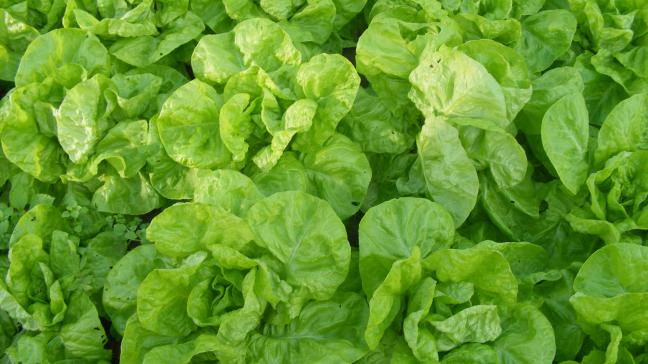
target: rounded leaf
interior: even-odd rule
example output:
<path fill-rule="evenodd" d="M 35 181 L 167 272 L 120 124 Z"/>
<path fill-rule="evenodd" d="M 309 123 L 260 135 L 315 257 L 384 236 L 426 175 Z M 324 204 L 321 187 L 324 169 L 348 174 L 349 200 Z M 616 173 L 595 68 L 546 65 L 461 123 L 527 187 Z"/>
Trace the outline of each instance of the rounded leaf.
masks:
<path fill-rule="evenodd" d="M 451 216 L 441 205 L 426 199 L 420 198 L 406 197 L 388 201 L 369 209 L 364 216 L 359 226 L 360 272 L 365 292 L 370 293 L 384 280 L 395 261 L 409 257 L 416 246 L 420 249 L 422 258 L 426 257 L 433 252 L 440 249 L 448 248 L 452 245 L 454 236 L 454 224 Z"/>
<path fill-rule="evenodd" d="M 188 167 L 199 168 L 210 168 L 223 167 L 231 161 L 231 154 L 224 145 L 219 133 L 219 112 L 223 103 L 222 98 L 212 87 L 198 80 L 193 80 L 176 90 L 166 101 L 162 107 L 157 122 L 157 126 L 161 142 L 168 155 L 177 162 Z"/>
<path fill-rule="evenodd" d="M 289 284 L 307 292 L 315 299 L 325 299 L 331 296 L 346 277 L 349 267 L 351 250 L 347 238 L 345 228 L 333 209 L 324 201 L 302 192 L 291 191 L 277 193 L 258 202 L 249 210 L 246 218 L 256 237 L 257 244 L 264 248 L 282 264 L 279 276 Z"/>

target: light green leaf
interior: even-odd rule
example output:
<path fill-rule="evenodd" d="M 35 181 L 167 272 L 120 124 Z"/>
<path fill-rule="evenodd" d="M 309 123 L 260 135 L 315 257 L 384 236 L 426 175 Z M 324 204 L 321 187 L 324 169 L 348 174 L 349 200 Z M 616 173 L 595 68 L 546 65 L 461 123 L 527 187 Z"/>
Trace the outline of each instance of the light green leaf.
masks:
<path fill-rule="evenodd" d="M 367 316 L 367 308 L 366 301 L 360 296 L 354 293 L 337 294 L 328 301 L 312 301 L 303 308 L 298 318 L 285 325 L 266 325 L 260 333 L 254 333 L 249 343 L 250 363 L 268 363 L 290 361 L 317 363 L 350 363 L 359 360 L 367 351 L 366 347 L 362 341 L 360 334 L 366 324 Z"/>
<path fill-rule="evenodd" d="M 295 66 L 301 63 L 301 54 L 293 44 L 291 39 L 279 25 L 267 19 L 259 18 L 242 21 L 234 27 L 234 42 L 242 54 L 245 65 L 257 65 L 267 72 L 271 72 L 279 70 L 283 66 Z"/>
<path fill-rule="evenodd" d="M 473 162 L 468 158 L 462 146 L 456 129 L 441 118 L 427 119 L 417 140 L 418 154 L 421 162 L 427 188 L 427 192 L 432 199 L 446 208 L 452 215 L 456 226 L 460 226 L 466 219 L 476 204 L 479 186 L 479 182 Z"/>
<path fill-rule="evenodd" d="M 548 109 L 542 121 L 541 136 L 543 145 L 547 154 L 558 174 L 562 182 L 572 193 L 576 194 L 584 183 L 589 171 L 589 165 L 587 160 L 588 154 L 589 124 L 588 112 L 584 99 L 580 93 L 564 96 Z"/>
<path fill-rule="evenodd" d="M 371 179 L 371 169 L 367 159 L 358 146 L 347 138 L 339 134 L 335 134 L 323 144 L 322 148 L 312 153 L 304 154 L 303 163 L 312 185 L 315 195 L 327 201 L 336 212 L 341 219 L 346 219 L 358 211 L 367 193 L 368 186 Z"/>
<path fill-rule="evenodd" d="M 98 361 L 110 359 L 110 351 L 104 348 L 107 338 L 101 323 L 97 309 L 88 297 L 82 293 L 74 293 L 70 298 L 68 309 L 60 330 L 60 336 L 65 348 L 65 355 L 69 358 L 75 358 Z"/>
<path fill-rule="evenodd" d="M 513 363 L 530 364 L 534 363 L 543 364 L 549 364 L 554 362 L 557 344 L 554 335 L 554 331 L 551 324 L 537 308 L 528 304 L 520 304 L 514 308 L 510 317 L 503 320 L 502 325 L 503 331 L 493 345 L 497 352 L 500 363 Z"/>
<path fill-rule="evenodd" d="M 523 57 L 516 51 L 492 40 L 483 39 L 466 42 L 457 48 L 483 65 L 491 75 L 495 78 L 502 88 L 506 102 L 508 120 L 513 120 L 518 113 L 529 100 L 532 94 L 531 82 L 527 65 Z"/>
<path fill-rule="evenodd" d="M 386 277 L 394 262 L 410 257 L 414 249 L 419 249 L 421 257 L 425 258 L 437 250 L 447 248 L 452 245 L 454 236 L 454 225 L 451 215 L 439 204 L 420 198 L 405 197 L 385 202 L 368 210 L 359 224 L 360 270 L 364 290 L 370 296 Z"/>
<path fill-rule="evenodd" d="M 637 94 L 617 104 L 602 124 L 599 134 L 595 154 L 595 158 L 597 165 L 602 165 L 607 160 L 616 154 L 623 151 L 634 151 L 648 148 L 648 141 L 646 132 L 648 129 L 648 119 L 646 110 L 648 103 L 648 94 Z"/>
<path fill-rule="evenodd" d="M 3 152 L 7 159 L 24 171 L 42 181 L 51 182 L 57 181 L 64 172 L 64 162 L 66 158 L 64 152 L 56 140 L 55 136 L 56 122 L 54 116 L 56 109 L 47 102 L 50 94 L 54 88 L 51 81 L 41 83 L 33 83 L 25 87 L 15 88 L 4 100 L 0 113 L 0 121 L 2 121 L 2 132 L 1 136 Z M 42 111 L 39 115 L 38 110 Z"/>
<path fill-rule="evenodd" d="M 443 47 L 435 52 L 425 52 L 421 57 L 420 63 L 412 72 L 409 77 L 412 86 L 409 97 L 427 118 L 438 116 L 444 116 L 448 118 L 471 118 L 491 121 L 503 127 L 509 124 L 506 105 L 506 100 L 502 88 L 484 66 L 461 51 Z"/>
<path fill-rule="evenodd" d="M 195 174 L 195 191 L 193 201 L 213 205 L 238 216 L 243 216 L 251 206 L 264 197 L 250 178 L 240 172 L 223 169 L 214 171 L 198 170 Z"/>
<path fill-rule="evenodd" d="M 633 244 L 620 243 L 605 246 L 590 256 L 581 268 L 574 281 L 574 289 L 577 293 L 569 299 L 581 319 L 594 324 L 613 323 L 617 325 L 629 335 L 635 332 L 641 336 L 648 326 L 648 316 L 642 308 L 648 298 L 644 276 L 646 272 L 645 266 L 648 262 L 646 252 L 648 248 Z"/>
<path fill-rule="evenodd" d="M 408 345 L 417 359 L 421 361 L 438 361 L 437 342 L 435 337 L 426 326 L 424 319 L 429 314 L 435 294 L 436 282 L 431 277 L 426 277 L 421 282 L 414 290 L 414 294 L 409 297 L 408 302 L 406 316 L 403 322 L 403 335 Z"/>
<path fill-rule="evenodd" d="M 530 72 L 535 73 L 545 70 L 558 58 L 564 54 L 569 49 L 577 27 L 576 19 L 572 13 L 567 10 L 559 9 L 557 10 L 546 10 L 530 16 L 524 19 L 522 23 L 522 38 L 520 43 L 518 43 L 517 49 L 525 58 L 529 67 Z"/>
<path fill-rule="evenodd" d="M 33 207 L 29 211 L 22 215 L 16 224 L 10 238 L 9 246 L 11 246 L 23 237 L 29 234 L 35 235 L 48 242 L 53 232 L 57 230 L 61 231 L 72 232 L 67 222 L 63 219 L 58 209 L 50 205 L 41 204 Z"/>
<path fill-rule="evenodd" d="M 107 50 L 96 37 L 79 29 L 57 29 L 37 37 L 27 48 L 16 73 L 15 82 L 18 87 L 34 82 L 41 82 L 49 77 L 60 77 L 62 71 L 67 72 L 70 67 L 75 67 L 83 73 L 71 77 L 77 81 L 67 87 L 71 87 L 85 77 L 89 78 L 96 73 L 104 72 L 108 70 L 110 62 Z"/>
<path fill-rule="evenodd" d="M 351 63 L 341 55 L 320 54 L 312 58 L 307 62 L 301 65 L 296 76 L 296 82 L 301 88 L 305 97 L 316 101 L 318 105 L 311 129 L 297 136 L 294 148 L 301 151 L 312 151 L 323 144 L 326 140 L 334 134 L 339 122 L 351 109 L 357 94 L 360 83 L 360 78 Z"/>
<path fill-rule="evenodd" d="M 191 64 L 196 77 L 205 82 L 210 82 L 223 84 L 233 75 L 243 70 L 243 62 L 242 55 L 235 46 L 234 41 L 234 32 L 229 32 L 220 34 L 203 36 L 198 43 L 191 58 Z"/>
<path fill-rule="evenodd" d="M 250 103 L 250 94 L 241 93 L 234 95 L 224 103 L 219 114 L 219 130 L 223 143 L 232 154 L 233 161 L 237 162 L 244 161 L 249 148 L 246 139 L 251 135 L 255 128 L 250 115 L 255 106 Z"/>
<path fill-rule="evenodd" d="M 39 35 L 38 31 L 27 23 L 18 19 L 5 9 L 0 9 L 0 80 L 9 81 L 13 81 L 23 53 L 30 43 Z"/>
<path fill-rule="evenodd" d="M 263 118 L 267 131 L 273 135 L 271 144 L 261 149 L 253 158 L 254 163 L 262 170 L 266 171 L 275 166 L 296 133 L 305 132 L 310 129 L 317 111 L 318 104 L 314 101 L 310 99 L 300 99 L 291 104 L 286 110 L 281 119 L 281 123 L 275 123 L 279 125 L 272 125 L 268 122 L 272 118 Z M 264 103 L 264 106 L 268 105 Z"/>
<path fill-rule="evenodd" d="M 324 201 L 302 192 L 281 192 L 261 200 L 251 207 L 247 214 L 246 218 L 256 237 L 255 242 L 270 253 L 273 259 L 277 260 L 281 270 L 276 273 L 295 289 L 291 298 L 297 302 L 290 303 L 294 308 L 293 314 L 298 314 L 302 303 L 311 298 L 322 300 L 331 297 L 337 288 L 345 279 L 349 269 L 350 251 L 344 226 L 331 207 Z"/>
<path fill-rule="evenodd" d="M 152 36 L 148 35 L 144 36 L 123 38 L 116 41 L 110 48 L 110 53 L 120 60 L 128 64 L 138 67 L 145 67 L 160 60 L 163 57 L 168 55 L 179 47 L 191 41 L 199 36 L 204 29 L 204 25 L 201 19 L 195 14 L 188 10 L 184 15 L 162 25 L 162 30 L 159 36 Z"/>
<path fill-rule="evenodd" d="M 318 44 L 322 44 L 330 37 L 333 30 L 333 24 L 336 13 L 336 8 L 332 0 L 311 0 L 299 11 L 291 17 L 289 21 L 285 21 L 281 23 L 282 26 L 292 39 L 299 42 L 312 42 Z"/>
<path fill-rule="evenodd" d="M 446 319 L 442 321 L 429 321 L 430 325 L 434 327 L 436 334 L 438 351 L 448 351 L 464 343 L 486 343 L 494 340 L 498 338 L 502 331 L 500 323 L 500 318 L 497 311 L 497 306 L 491 305 L 475 305 L 462 310 Z"/>
<path fill-rule="evenodd" d="M 576 68 L 569 67 L 560 67 L 549 70 L 534 80 L 532 86 L 533 90 L 532 97 L 519 114 L 515 122 L 518 127 L 527 134 L 532 134 L 537 135 L 541 134 L 541 122 L 547 110 L 556 102 L 563 97 L 575 93 L 582 93 L 584 89 L 583 79 Z"/>
<path fill-rule="evenodd" d="M 472 283 L 480 303 L 485 304 L 491 304 L 495 303 L 511 307 L 516 301 L 517 295 L 517 281 L 507 260 L 498 252 L 473 248 L 471 249 L 447 249 L 437 251 L 424 260 L 423 266 L 426 271 L 435 271 L 438 282 L 468 282 Z"/>
<path fill-rule="evenodd" d="M 136 297 L 137 291 L 141 283 L 152 270 L 156 269 L 167 268 L 164 260 L 160 259 L 157 254 L 155 248 L 151 245 L 141 245 L 132 250 L 116 263 L 106 277 L 105 285 L 103 288 L 102 301 L 104 309 L 111 319 L 113 328 L 119 333 L 123 335 L 128 319 L 136 313 Z"/>
<path fill-rule="evenodd" d="M 147 179 L 141 173 L 129 178 L 124 178 L 112 170 L 108 170 L 101 178 L 103 185 L 96 190 L 91 201 L 98 211 L 111 213 L 131 215 L 140 215 L 145 214 L 159 207 L 161 203 L 159 195 L 151 186 Z"/>
<path fill-rule="evenodd" d="M 57 120 L 57 133 L 59 141 L 63 149 L 74 163 L 84 163 L 93 152 L 96 145 L 113 123 L 108 117 L 115 105 L 104 97 L 104 93 L 109 89 L 114 87 L 108 78 L 102 75 L 97 75 L 92 78 L 78 84 L 67 93 L 59 109 Z"/>
<path fill-rule="evenodd" d="M 162 107 L 157 122 L 157 126 L 161 142 L 168 155 L 177 162 L 188 167 L 201 168 L 209 168 L 222 167 L 228 164 L 232 156 L 223 143 L 219 131 L 219 112 L 223 103 L 220 95 L 210 86 L 198 80 L 194 80 L 177 89 L 167 100 Z"/>
<path fill-rule="evenodd" d="M 370 349 L 375 349 L 378 345 L 387 329 L 399 314 L 402 308 L 405 293 L 419 282 L 422 273 L 421 266 L 421 255 L 419 247 L 414 247 L 411 255 L 404 259 L 397 260 L 392 264 L 390 269 L 384 280 L 374 291 L 369 301 L 369 317 L 367 326 L 364 332 L 364 337 Z"/>
<path fill-rule="evenodd" d="M 199 203 L 180 203 L 167 208 L 153 219 L 147 231 L 147 239 L 155 243 L 156 249 L 161 253 L 170 257 L 183 258 L 202 250 L 207 250 L 211 245 L 222 244 L 234 248 L 240 248 L 253 239 L 252 233 L 246 223 L 240 218 L 218 207 Z"/>
<path fill-rule="evenodd" d="M 195 283 L 193 277 L 208 254 L 200 252 L 187 258 L 181 267 L 170 269 L 157 269 L 148 274 L 139 287 L 137 293 L 137 316 L 142 327 L 159 335 L 180 337 L 185 336 L 192 332 L 196 327 L 187 313 L 187 299 Z M 127 324 L 125 336 L 129 333 Z"/>

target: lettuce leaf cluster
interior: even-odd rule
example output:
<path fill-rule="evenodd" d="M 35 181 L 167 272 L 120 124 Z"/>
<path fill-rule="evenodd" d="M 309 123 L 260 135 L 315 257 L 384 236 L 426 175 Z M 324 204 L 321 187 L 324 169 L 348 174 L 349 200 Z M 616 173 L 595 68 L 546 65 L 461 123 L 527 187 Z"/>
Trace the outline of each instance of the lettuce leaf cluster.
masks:
<path fill-rule="evenodd" d="M 648 364 L 648 4 L 639 0 L 171 0 L 50 1 L 0 0 L 0 363 L 251 363 Z"/>

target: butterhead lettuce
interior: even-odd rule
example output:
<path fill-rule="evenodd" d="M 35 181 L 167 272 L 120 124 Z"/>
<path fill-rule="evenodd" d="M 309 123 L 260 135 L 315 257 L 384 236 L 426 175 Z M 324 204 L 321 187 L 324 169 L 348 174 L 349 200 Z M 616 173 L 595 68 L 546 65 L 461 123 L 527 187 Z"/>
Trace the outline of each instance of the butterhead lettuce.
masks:
<path fill-rule="evenodd" d="M 207 363 L 648 364 L 647 272 L 648 268 L 648 5 L 638 0 L 177 0 L 0 0 L 0 363 L 91 363 L 174 364 Z"/>

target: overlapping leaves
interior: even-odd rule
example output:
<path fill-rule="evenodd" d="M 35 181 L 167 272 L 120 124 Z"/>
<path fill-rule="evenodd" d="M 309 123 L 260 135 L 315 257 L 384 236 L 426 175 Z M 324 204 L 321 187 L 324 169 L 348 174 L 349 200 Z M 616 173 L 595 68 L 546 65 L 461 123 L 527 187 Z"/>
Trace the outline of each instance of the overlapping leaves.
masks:
<path fill-rule="evenodd" d="M 24 1 L 0 0 L 0 185 L 0 345 L 2 362 L 110 362 L 106 341 L 121 341 L 121 363 L 259 362 L 472 363 L 642 363 L 647 361 L 644 273 L 648 224 L 647 60 L 648 8 L 640 1 L 259 0 Z"/>

